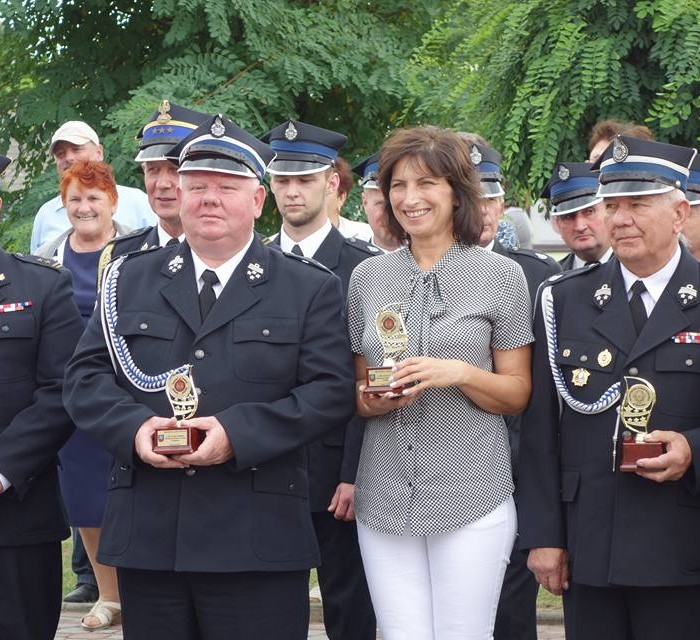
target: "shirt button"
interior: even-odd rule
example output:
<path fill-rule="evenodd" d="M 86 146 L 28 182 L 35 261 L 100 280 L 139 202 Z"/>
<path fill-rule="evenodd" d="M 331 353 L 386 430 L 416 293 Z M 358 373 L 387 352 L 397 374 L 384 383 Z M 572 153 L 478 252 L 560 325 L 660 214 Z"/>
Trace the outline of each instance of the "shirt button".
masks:
<path fill-rule="evenodd" d="M 262 335 L 266 337 L 270 335 L 270 330 L 266 328 L 262 330 Z"/>
<path fill-rule="evenodd" d="M 408 444 L 407 446 L 407 450 L 410 451 L 414 448 L 413 447 L 412 444 Z"/>
<path fill-rule="evenodd" d="M 10 329 L 8 325 L 3 325 L 0 329 L 3 333 L 5 333 L 9 332 Z"/>
<path fill-rule="evenodd" d="M 147 328 L 148 330 L 148 324 L 145 322 L 141 322 L 139 326 L 140 330 L 145 331 Z"/>
<path fill-rule="evenodd" d="M 689 358 L 685 360 L 686 367 L 687 366 L 692 366 L 693 364 L 693 360 Z"/>
<path fill-rule="evenodd" d="M 413 484 L 412 486 L 412 482 L 408 482 L 408 487 L 411 488 L 412 488 Z"/>
<path fill-rule="evenodd" d="M 634 367 L 630 367 L 628 371 L 630 375 L 638 375 L 639 371 L 638 368 Z"/>
<path fill-rule="evenodd" d="M 205 354 L 203 350 L 201 349 L 197 349 L 194 353 L 194 357 L 199 360 L 202 360 L 205 356 Z"/>
<path fill-rule="evenodd" d="M 184 472 L 186 476 L 191 477 L 195 475 L 197 470 L 191 467 L 189 467 L 185 469 Z"/>

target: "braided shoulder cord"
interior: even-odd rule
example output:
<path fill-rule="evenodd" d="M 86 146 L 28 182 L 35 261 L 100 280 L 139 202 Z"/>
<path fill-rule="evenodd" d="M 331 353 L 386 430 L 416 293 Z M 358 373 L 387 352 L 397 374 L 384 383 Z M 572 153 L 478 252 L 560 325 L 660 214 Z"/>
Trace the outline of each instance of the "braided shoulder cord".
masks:
<path fill-rule="evenodd" d="M 543 289 L 542 296 L 542 309 L 547 340 L 548 358 L 555 386 L 560 396 L 569 407 L 578 413 L 591 414 L 596 414 L 604 412 L 616 403 L 620 397 L 620 382 L 618 381 L 605 391 L 598 401 L 588 404 L 574 399 L 569 392 L 562 373 L 555 361 L 555 356 L 558 348 L 556 332 L 556 322 L 552 289 L 551 285 Z"/>
<path fill-rule="evenodd" d="M 128 380 L 137 388 L 146 392 L 155 392 L 164 390 L 167 378 L 174 373 L 181 373 L 186 374 L 191 366 L 187 364 L 154 376 L 146 374 L 138 368 L 132 357 L 125 339 L 115 331 L 118 318 L 117 301 L 117 284 L 121 266 L 127 256 L 121 256 L 106 267 L 102 279 L 102 326 L 113 367 L 117 372 L 117 363 Z"/>

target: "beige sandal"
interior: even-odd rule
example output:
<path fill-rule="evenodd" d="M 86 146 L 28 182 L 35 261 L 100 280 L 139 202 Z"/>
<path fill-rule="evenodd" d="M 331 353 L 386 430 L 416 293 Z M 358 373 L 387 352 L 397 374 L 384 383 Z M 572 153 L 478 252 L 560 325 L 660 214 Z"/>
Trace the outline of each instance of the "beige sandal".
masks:
<path fill-rule="evenodd" d="M 81 623 L 82 628 L 89 631 L 95 631 L 105 629 L 121 622 L 121 606 L 119 602 L 104 601 L 98 600 L 93 606 L 88 614 L 82 618 Z M 99 622 L 96 626 L 86 624 L 86 619 L 91 617 L 96 618 Z"/>

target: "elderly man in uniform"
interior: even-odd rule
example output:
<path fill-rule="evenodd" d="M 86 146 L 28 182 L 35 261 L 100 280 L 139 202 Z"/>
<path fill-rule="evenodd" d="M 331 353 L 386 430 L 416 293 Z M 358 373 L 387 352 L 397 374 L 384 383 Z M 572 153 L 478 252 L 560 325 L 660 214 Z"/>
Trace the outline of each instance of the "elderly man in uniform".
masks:
<path fill-rule="evenodd" d="M 554 594 L 563 594 L 567 638 L 575 640 L 683 640 L 700 637 L 700 619 L 696 613 L 700 595 L 700 396 L 697 391 L 700 372 L 700 265 L 679 243 L 679 234 L 688 216 L 689 206 L 684 193 L 695 150 L 618 135 L 592 169 L 600 169 L 598 195 L 604 199 L 605 223 L 616 256 L 606 263 L 569 272 L 541 287 L 536 312 L 533 368 L 541 380 L 524 415 L 528 428 L 522 432 L 519 486 L 521 548 L 529 549 L 529 564 L 539 583 Z"/>
<path fill-rule="evenodd" d="M 505 207 L 503 177 L 500 167 L 502 158 L 499 152 L 489 146 L 471 142 L 471 159 L 479 173 L 482 197 L 483 228 L 479 243 L 482 247 L 512 259 L 520 265 L 525 275 L 530 296 L 533 301 L 540 283 L 561 270 L 557 262 L 547 255 L 529 250 L 504 247 L 497 237 L 499 223 L 503 216 Z M 536 640 L 536 603 L 538 586 L 526 564 L 527 554 L 514 547 L 505 575 L 495 623 L 494 640 Z M 518 416 L 506 416 L 514 477 L 517 482 L 519 442 L 522 418 Z"/>
<path fill-rule="evenodd" d="M 364 420 L 355 415 L 347 424 L 335 429 L 308 447 L 310 503 L 314 527 L 321 551 L 321 566 L 317 569 L 322 598 L 326 631 L 331 640 L 373 640 L 376 635 L 376 623 L 360 554 L 354 517 L 354 483 L 364 431 Z M 333 203 L 339 177 L 334 167 L 338 151 L 347 139 L 344 135 L 297 121 L 286 121 L 263 136 L 278 155 L 269 168 L 271 189 L 283 219 L 282 228 L 274 240 L 283 250 L 313 258 L 338 276 L 346 296 L 352 270 L 363 260 L 380 253 L 379 249 L 357 238 L 345 238 L 329 221 L 329 206 Z M 338 334 L 345 333 L 341 327 L 335 327 Z"/>
<path fill-rule="evenodd" d="M 35 640 L 53 638 L 58 624 L 61 604 L 62 570 L 60 541 L 68 537 L 69 532 L 60 498 L 56 464 L 56 454 L 72 432 L 73 426 L 63 407 L 61 396 L 64 368 L 82 332 L 82 321 L 73 299 L 70 274 L 44 259 L 8 254 L 0 248 L 0 411 L 0 634 L 0 639 Z M 0 155 L 0 175 L 9 163 L 9 158 Z"/>
<path fill-rule="evenodd" d="M 88 160 L 103 161 L 103 149 L 95 130 L 83 121 L 69 121 L 60 126 L 52 137 L 49 153 L 53 156 L 59 177 L 77 160 Z M 31 237 L 30 248 L 33 253 L 42 245 L 56 238 L 71 227 L 60 194 L 42 205 L 35 216 Z M 118 185 L 118 207 L 113 219 L 132 229 L 136 229 L 155 224 L 157 220 L 145 194 L 140 189 Z"/>
<path fill-rule="evenodd" d="M 352 169 L 360 178 L 359 183 L 362 190 L 361 202 L 372 231 L 371 243 L 386 252 L 392 252 L 404 247 L 388 229 L 388 217 L 385 210 L 385 200 L 378 183 L 378 169 L 379 153 L 377 152 L 357 163 Z"/>
<path fill-rule="evenodd" d="M 177 159 L 173 160 L 166 157 L 178 143 L 192 133 L 208 116 L 164 100 L 137 134 L 139 149 L 135 161 L 141 165 L 144 176 L 144 183 L 149 204 L 158 217 L 158 221 L 156 225 L 143 228 L 114 239 L 105 247 L 100 266 L 104 266 L 109 259 L 129 252 L 174 244 L 184 240 L 184 233 L 180 217 L 180 200 L 178 191 L 179 179 Z"/>
<path fill-rule="evenodd" d="M 274 154 L 269 147 L 219 115 L 208 119 L 171 152 L 179 155 L 181 216 L 186 241 L 173 247 L 122 255 L 106 267 L 98 307 L 68 367 L 64 400 L 78 427 L 90 433 L 115 457 L 98 559 L 118 568 L 125 640 L 161 638 L 301 640 L 307 636 L 309 612 L 308 570 L 320 560 L 310 517 L 304 445 L 345 424 L 353 413 L 353 373 L 347 336 L 340 330 L 344 320 L 342 291 L 337 279 L 322 267 L 264 246 L 252 230 L 266 197 L 262 179 Z"/>
<path fill-rule="evenodd" d="M 690 206 L 690 213 L 687 221 L 683 229 L 683 238 L 688 249 L 696 259 L 700 260 L 700 158 L 696 157 L 691 165 L 687 189 L 687 196 Z"/>

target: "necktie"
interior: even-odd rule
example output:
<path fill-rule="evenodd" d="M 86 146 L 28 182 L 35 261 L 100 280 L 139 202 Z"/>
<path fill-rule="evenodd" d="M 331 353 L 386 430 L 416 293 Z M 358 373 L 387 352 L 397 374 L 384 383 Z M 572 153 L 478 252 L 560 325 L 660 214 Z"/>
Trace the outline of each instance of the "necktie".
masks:
<path fill-rule="evenodd" d="M 216 302 L 216 295 L 212 286 L 220 281 L 214 271 L 207 269 L 202 273 L 201 277 L 204 282 L 199 294 L 199 302 L 202 321 L 204 320 Z"/>
<path fill-rule="evenodd" d="M 632 295 L 629 302 L 633 322 L 637 335 L 639 335 L 647 319 L 647 315 L 645 306 L 641 296 L 646 289 L 645 285 L 641 280 L 637 280 L 631 287 Z"/>
<path fill-rule="evenodd" d="M 299 245 L 295 244 L 290 251 L 294 254 L 298 256 L 302 256 L 304 255 Z"/>
<path fill-rule="evenodd" d="M 168 240 L 165 246 L 168 247 L 179 244 L 179 240 L 176 238 L 170 238 L 172 239 Z"/>

